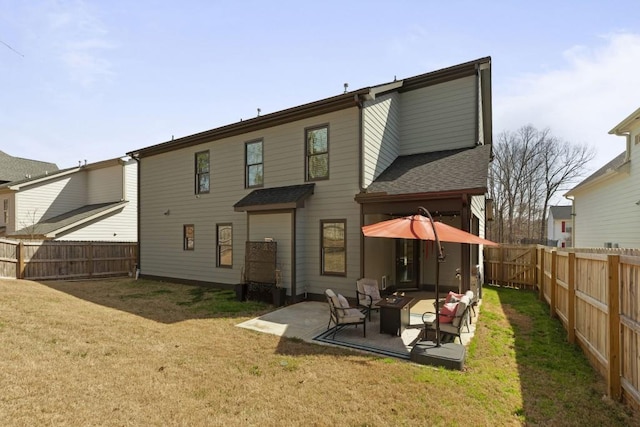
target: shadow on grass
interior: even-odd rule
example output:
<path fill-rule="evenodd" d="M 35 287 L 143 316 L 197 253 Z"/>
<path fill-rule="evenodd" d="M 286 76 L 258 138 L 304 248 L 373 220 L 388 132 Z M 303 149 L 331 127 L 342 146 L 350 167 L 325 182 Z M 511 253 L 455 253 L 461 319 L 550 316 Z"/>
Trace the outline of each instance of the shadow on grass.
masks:
<path fill-rule="evenodd" d="M 548 424 L 565 425 L 577 425 L 584 421 L 591 425 L 638 425 L 637 415 L 629 408 L 606 397 L 606 383 L 591 366 L 580 348 L 567 342 L 565 329 L 559 320 L 551 318 L 547 304 L 538 300 L 538 294 L 533 292 L 506 288 L 491 288 L 484 294 L 487 304 L 483 304 L 483 317 L 503 318 L 508 324 L 501 328 L 496 328 L 490 333 L 499 351 L 514 353 L 522 398 L 522 407 L 517 414 L 528 425 Z M 501 308 L 504 314 L 495 312 L 493 308 Z"/>
<path fill-rule="evenodd" d="M 163 323 L 173 323 L 191 319 L 214 318 L 234 318 L 258 316 L 274 308 L 270 305 L 254 301 L 241 302 L 236 300 L 235 291 L 211 287 L 145 280 L 136 280 L 128 278 L 109 278 L 111 279 L 64 281 L 39 282 L 48 287 L 87 301 Z"/>

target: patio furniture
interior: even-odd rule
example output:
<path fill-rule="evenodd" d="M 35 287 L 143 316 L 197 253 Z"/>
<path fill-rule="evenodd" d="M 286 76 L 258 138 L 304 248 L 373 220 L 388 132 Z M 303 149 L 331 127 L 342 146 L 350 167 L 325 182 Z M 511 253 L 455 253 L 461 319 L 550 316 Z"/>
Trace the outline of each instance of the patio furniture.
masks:
<path fill-rule="evenodd" d="M 462 329 L 465 325 L 470 332 L 469 324 L 470 320 L 470 312 L 472 305 L 472 292 L 468 291 L 466 294 L 460 297 L 459 301 L 451 302 L 447 302 L 439 309 L 440 325 L 440 333 L 453 342 L 456 337 L 460 340 Z M 425 312 L 422 317 L 425 328 L 425 337 L 427 330 L 435 330 L 436 318 L 436 312 Z"/>
<path fill-rule="evenodd" d="M 382 300 L 378 286 L 377 280 L 368 278 L 362 278 L 356 281 L 356 290 L 357 304 L 369 318 L 371 322 L 371 310 L 377 310 L 376 304 Z"/>
<path fill-rule="evenodd" d="M 397 336 L 401 336 L 403 331 L 410 325 L 410 305 L 414 298 L 401 296 L 392 296 L 380 300 L 377 304 L 380 309 L 380 333 L 386 333 Z"/>
<path fill-rule="evenodd" d="M 327 328 L 328 330 L 333 322 L 334 324 L 333 338 L 335 339 L 335 335 L 337 331 L 345 326 L 363 324 L 363 336 L 366 337 L 366 315 L 362 313 L 359 309 L 351 307 L 345 297 L 340 294 L 337 294 L 329 288 L 325 292 L 330 310 L 330 319 Z"/>

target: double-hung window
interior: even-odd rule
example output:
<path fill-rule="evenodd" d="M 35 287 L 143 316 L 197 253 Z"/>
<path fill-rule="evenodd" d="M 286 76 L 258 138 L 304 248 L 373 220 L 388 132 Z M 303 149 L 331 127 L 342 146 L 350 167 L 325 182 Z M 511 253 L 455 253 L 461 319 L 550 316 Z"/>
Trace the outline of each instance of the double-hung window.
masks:
<path fill-rule="evenodd" d="M 216 251 L 217 255 L 216 264 L 219 267 L 232 267 L 232 254 L 233 250 L 232 231 L 232 224 L 217 224 L 216 228 L 217 236 Z"/>
<path fill-rule="evenodd" d="M 183 226 L 183 250 L 193 251 L 195 247 L 195 228 L 193 224 Z"/>
<path fill-rule="evenodd" d="M 246 188 L 259 187 L 263 186 L 263 141 L 261 140 L 247 142 L 245 145 L 245 165 L 246 163 L 245 182 Z"/>
<path fill-rule="evenodd" d="M 9 222 L 9 201 L 8 199 L 4 199 L 3 202 L 3 221 L 6 226 Z"/>
<path fill-rule="evenodd" d="M 210 187 L 210 155 L 209 150 L 195 153 L 195 194 L 209 193 Z"/>
<path fill-rule="evenodd" d="M 346 275 L 346 238 L 345 234 L 346 226 L 346 220 L 321 220 L 321 273 L 324 275 Z"/>
<path fill-rule="evenodd" d="M 311 181 L 325 179 L 329 179 L 329 139 L 328 135 L 329 131 L 328 125 L 325 125 L 317 127 L 305 129 L 306 159 L 306 180 Z"/>

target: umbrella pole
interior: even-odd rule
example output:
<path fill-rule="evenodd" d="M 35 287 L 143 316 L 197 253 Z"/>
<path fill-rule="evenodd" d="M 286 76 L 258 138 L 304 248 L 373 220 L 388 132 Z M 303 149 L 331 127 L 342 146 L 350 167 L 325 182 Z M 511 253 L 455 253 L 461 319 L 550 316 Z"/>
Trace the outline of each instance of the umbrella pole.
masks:
<path fill-rule="evenodd" d="M 440 339 L 440 332 L 439 309 L 439 285 L 440 261 L 438 258 L 436 261 L 436 268 L 435 291 L 435 305 L 436 311 L 435 309 L 436 315 L 436 345 L 438 348 L 441 344 Z"/>
<path fill-rule="evenodd" d="M 443 262 L 445 258 L 440 242 L 433 219 L 430 213 L 425 207 L 419 206 L 418 209 L 424 211 L 428 218 L 432 227 L 437 248 L 436 272 L 435 289 L 435 299 L 436 331 L 436 347 L 440 347 L 441 344 L 440 339 L 440 332 L 439 309 L 439 282 L 440 262 Z"/>

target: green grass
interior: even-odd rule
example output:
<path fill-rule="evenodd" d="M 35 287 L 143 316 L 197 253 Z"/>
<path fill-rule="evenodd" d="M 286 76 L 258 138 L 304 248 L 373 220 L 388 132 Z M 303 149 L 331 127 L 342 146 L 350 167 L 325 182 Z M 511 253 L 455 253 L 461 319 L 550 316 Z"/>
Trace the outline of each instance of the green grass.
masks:
<path fill-rule="evenodd" d="M 260 302 L 237 302 L 233 291 L 142 280 L 113 279 L 100 281 L 39 283 L 0 280 L 0 358 L 3 362 L 0 378 L 0 425 L 341 425 L 402 426 L 425 425 L 627 426 L 640 425 L 640 419 L 629 407 L 606 398 L 605 381 L 595 373 L 580 349 L 568 343 L 559 320 L 550 318 L 548 309 L 535 293 L 502 288 L 485 287 L 474 338 L 468 347 L 464 371 L 451 371 L 263 333 L 235 327 L 240 322 L 266 313 L 274 307 Z"/>

